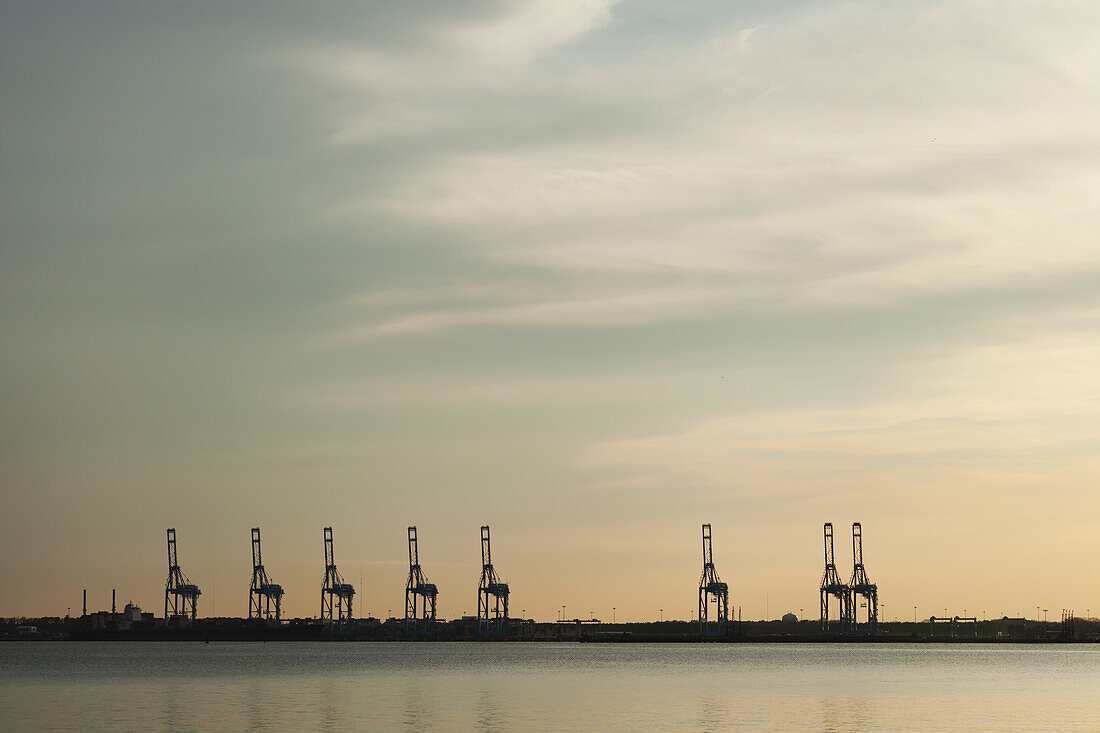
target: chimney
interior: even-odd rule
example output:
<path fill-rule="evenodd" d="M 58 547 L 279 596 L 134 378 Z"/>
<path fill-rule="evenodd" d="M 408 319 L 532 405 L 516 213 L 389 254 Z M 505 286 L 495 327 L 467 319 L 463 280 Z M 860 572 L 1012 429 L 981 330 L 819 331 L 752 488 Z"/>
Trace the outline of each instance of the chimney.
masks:
<path fill-rule="evenodd" d="M 87 606 L 86 602 L 87 596 L 87 590 L 83 588 L 83 605 L 82 616 L 87 616 Z"/>

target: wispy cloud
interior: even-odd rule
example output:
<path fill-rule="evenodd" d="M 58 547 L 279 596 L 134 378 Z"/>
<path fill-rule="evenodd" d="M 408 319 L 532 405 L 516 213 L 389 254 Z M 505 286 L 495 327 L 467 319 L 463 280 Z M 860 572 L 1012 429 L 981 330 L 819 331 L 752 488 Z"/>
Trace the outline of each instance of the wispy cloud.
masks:
<path fill-rule="evenodd" d="M 1016 490 L 1072 492 L 1082 498 L 1090 491 L 1089 471 L 1100 468 L 1100 460 L 1089 447 L 1100 444 L 1100 381 L 1092 376 L 1100 366 L 1100 347 L 1076 327 L 1051 332 L 1020 325 L 1031 336 L 1026 340 L 972 346 L 955 355 L 890 368 L 902 373 L 891 393 L 844 406 L 765 410 L 751 409 L 702 421 L 673 432 L 625 438 L 594 445 L 580 458 L 580 466 L 603 473 L 614 467 L 614 486 L 626 478 L 633 487 L 677 486 L 694 491 L 722 490 L 734 495 L 816 496 L 820 494 L 895 497 L 917 493 L 937 501 L 947 496 L 969 494 L 968 503 Z"/>
<path fill-rule="evenodd" d="M 388 136 L 415 136 L 420 147 L 405 167 L 381 172 L 386 179 L 329 206 L 333 225 L 356 228 L 382 221 L 424 229 L 465 257 L 493 265 L 498 280 L 533 267 L 552 274 L 571 297 L 426 312 L 420 308 L 358 329 L 362 336 L 420 334 L 475 324 L 582 325 L 710 315 L 717 305 L 772 309 L 891 304 L 899 299 L 1010 287 L 1063 277 L 1100 262 L 1100 246 L 1090 234 L 1092 193 L 1100 183 L 1100 136 L 1087 121 L 1100 114 L 1100 91 L 1081 70 L 1098 58 L 1088 33 L 1070 33 L 1053 54 L 1045 41 L 1066 17 L 1023 2 L 988 12 L 972 5 L 884 6 L 827 3 L 801 7 L 743 26 L 735 14 L 698 35 L 659 31 L 609 56 L 596 44 L 562 47 L 631 19 L 631 5 L 519 3 L 494 15 L 434 29 L 444 43 L 406 49 L 347 49 L 313 59 L 329 78 L 346 84 L 343 106 L 353 109 L 357 94 L 370 101 L 361 117 L 336 124 L 332 139 L 351 145 L 380 146 Z M 676 293 L 647 285 L 644 295 L 624 285 L 647 273 L 677 273 Z M 1083 4 L 1065 12 L 1096 15 Z"/>
<path fill-rule="evenodd" d="M 523 0 L 507 6 L 505 12 L 487 22 L 463 24 L 450 29 L 446 34 L 469 56 L 487 58 L 500 65 L 526 64 L 539 56 L 577 39 L 610 21 L 612 8 L 619 0 Z"/>
<path fill-rule="evenodd" d="M 446 381 L 411 375 L 364 379 L 329 385 L 322 389 L 314 387 L 289 395 L 294 403 L 336 412 L 356 412 L 394 408 L 465 409 L 476 408 L 509 409 L 532 408 L 543 409 L 563 407 L 589 409 L 602 405 L 619 408 L 637 401 L 639 395 L 655 391 L 683 389 L 686 383 L 707 379 L 713 381 L 721 377 L 714 373 L 684 372 L 648 372 L 640 374 L 598 374 L 589 376 L 501 377 L 457 375 Z"/>
<path fill-rule="evenodd" d="M 338 340 L 374 339 L 389 336 L 424 334 L 458 328 L 482 326 L 528 326 L 589 328 L 675 321 L 698 315 L 701 310 L 714 309 L 729 300 L 728 294 L 720 290 L 703 291 L 693 288 L 680 288 L 608 294 L 576 299 L 516 300 L 485 305 L 454 305 L 449 308 L 433 308 L 381 318 L 373 323 L 339 334 Z M 428 291 L 424 295 L 429 302 L 433 295 Z"/>

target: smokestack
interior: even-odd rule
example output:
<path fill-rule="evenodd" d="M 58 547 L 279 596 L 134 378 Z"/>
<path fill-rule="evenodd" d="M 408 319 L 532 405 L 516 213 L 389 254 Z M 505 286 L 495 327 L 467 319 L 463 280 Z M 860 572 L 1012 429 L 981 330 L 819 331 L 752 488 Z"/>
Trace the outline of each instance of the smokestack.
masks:
<path fill-rule="evenodd" d="M 83 603 L 82 616 L 87 616 L 87 606 L 86 602 L 87 594 L 87 590 L 83 588 Z"/>
<path fill-rule="evenodd" d="M 116 589 L 112 589 L 112 615 L 116 615 Z"/>

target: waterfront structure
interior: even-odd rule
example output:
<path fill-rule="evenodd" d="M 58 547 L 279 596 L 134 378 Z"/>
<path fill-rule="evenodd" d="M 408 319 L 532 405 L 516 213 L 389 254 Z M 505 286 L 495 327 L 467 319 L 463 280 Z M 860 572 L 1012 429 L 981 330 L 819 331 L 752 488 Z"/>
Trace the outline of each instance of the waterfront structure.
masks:
<path fill-rule="evenodd" d="M 491 560 L 490 531 L 489 525 L 481 526 L 481 543 L 482 571 L 478 589 L 478 628 L 481 633 L 491 632 L 500 633 L 505 630 L 508 618 L 509 585 L 500 581 Z"/>
<path fill-rule="evenodd" d="M 249 619 L 254 618 L 258 619 L 262 618 L 278 623 L 281 619 L 281 602 L 284 592 L 281 585 L 273 583 L 267 574 L 262 562 L 260 530 L 257 526 L 251 529 L 252 539 L 252 549 L 253 569 L 252 580 L 249 593 Z"/>
<path fill-rule="evenodd" d="M 168 527 L 167 532 L 168 560 L 168 576 L 165 588 L 165 620 L 175 617 L 189 617 L 194 620 L 197 614 L 197 598 L 201 593 L 200 589 L 183 574 L 178 563 L 176 540 L 176 530 Z M 115 612 L 115 595 L 112 589 L 112 616 Z"/>
<path fill-rule="evenodd" d="M 699 583 L 698 599 L 699 605 L 699 630 L 701 634 L 710 634 L 725 635 L 727 631 L 729 611 L 729 595 L 728 584 L 721 581 L 713 561 L 711 524 L 702 524 L 702 540 L 703 568 Z M 716 605 L 714 620 L 710 620 L 709 610 L 712 598 Z"/>
<path fill-rule="evenodd" d="M 338 571 L 334 559 L 332 527 L 325 527 L 323 531 L 325 558 L 325 572 L 321 592 L 321 616 L 322 622 L 341 626 L 352 619 L 352 606 L 355 589 L 351 584 L 344 582 Z"/>
<path fill-rule="evenodd" d="M 436 603 L 438 592 L 436 585 L 429 583 L 419 564 L 417 533 L 416 526 L 409 526 L 408 532 L 410 572 L 407 580 L 406 589 L 405 630 L 409 633 L 422 633 L 433 630 L 436 617 Z"/>
<path fill-rule="evenodd" d="M 862 535 L 861 523 L 856 522 L 852 524 L 853 538 L 853 573 L 849 582 L 849 611 L 848 626 L 850 631 L 872 634 L 877 630 L 878 622 L 878 585 L 870 582 L 863 562 Z M 858 612 L 861 597 L 867 608 L 865 623 L 861 625 Z"/>
<path fill-rule="evenodd" d="M 849 587 L 841 582 L 836 568 L 835 561 L 832 523 L 824 523 L 824 539 L 825 567 L 820 586 L 820 620 L 822 632 L 837 631 L 844 631 L 851 616 L 850 610 L 851 598 Z M 839 622 L 838 627 L 830 627 L 830 601 L 833 597 L 837 600 Z"/>

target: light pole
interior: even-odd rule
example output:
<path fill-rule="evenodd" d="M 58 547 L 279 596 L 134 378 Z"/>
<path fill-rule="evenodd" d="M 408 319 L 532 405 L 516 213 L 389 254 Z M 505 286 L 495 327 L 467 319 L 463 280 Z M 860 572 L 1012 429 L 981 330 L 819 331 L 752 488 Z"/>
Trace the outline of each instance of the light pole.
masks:
<path fill-rule="evenodd" d="M 616 615 L 616 609 L 617 608 L 613 607 L 613 624 L 615 623 Z"/>
<path fill-rule="evenodd" d="M 660 613 L 660 620 L 663 624 L 663 608 L 659 609 Z"/>
<path fill-rule="evenodd" d="M 917 606 L 914 606 L 914 623 L 916 623 L 917 619 Z"/>
<path fill-rule="evenodd" d="M 565 612 L 566 606 L 564 605 L 562 605 L 562 622 L 566 621 L 565 620 Z"/>

